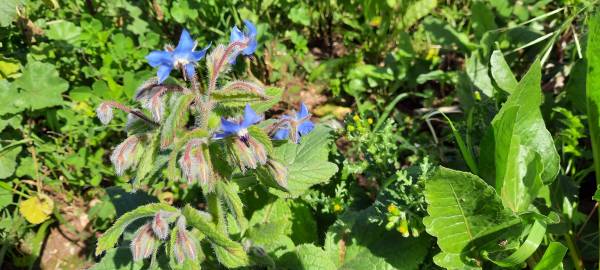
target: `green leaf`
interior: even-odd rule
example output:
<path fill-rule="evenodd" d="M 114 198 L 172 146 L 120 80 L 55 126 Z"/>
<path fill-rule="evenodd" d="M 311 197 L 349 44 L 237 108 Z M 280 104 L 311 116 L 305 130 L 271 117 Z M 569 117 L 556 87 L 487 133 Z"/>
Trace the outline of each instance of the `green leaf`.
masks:
<path fill-rule="evenodd" d="M 534 270 L 554 270 L 563 269 L 563 265 L 562 262 L 565 255 L 568 249 L 563 245 L 559 242 L 551 242 L 541 259 L 535 267 Z"/>
<path fill-rule="evenodd" d="M 79 41 L 79 37 L 81 34 L 81 28 L 77 26 L 72 22 L 66 21 L 60 20 L 62 21 L 53 22 L 51 25 L 50 23 L 49 30 L 45 32 L 47 37 L 53 40 L 64 41 L 70 44 L 76 45 Z"/>
<path fill-rule="evenodd" d="M 11 185 L 8 183 L 0 182 L 0 210 L 11 204 L 13 200 L 13 195 Z"/>
<path fill-rule="evenodd" d="M 265 90 L 265 95 L 271 98 L 267 99 L 269 100 L 265 100 L 253 103 L 251 106 L 257 113 L 262 113 L 270 109 L 281 100 L 281 95 L 283 94 L 283 90 L 281 88 L 273 87 L 267 87 Z"/>
<path fill-rule="evenodd" d="M 90 270 L 138 270 L 145 269 L 143 261 L 135 262 L 132 260 L 132 256 L 131 251 L 129 247 L 120 247 L 108 250 L 105 255 L 100 261 L 90 268 Z"/>
<path fill-rule="evenodd" d="M 431 247 L 432 238 L 426 235 L 405 238 L 398 232 L 394 230 L 390 231 L 386 230 L 383 225 L 371 222 L 369 218 L 378 215 L 376 208 L 372 206 L 363 210 L 346 212 L 328 229 L 325 242 L 325 250 L 331 260 L 335 262 L 338 269 L 371 269 L 375 270 L 392 269 L 401 269 L 405 270 L 416 269 L 423 263 Z"/>
<path fill-rule="evenodd" d="M 268 154 L 272 154 L 273 152 L 273 145 L 271 139 L 266 132 L 265 132 L 260 128 L 256 126 L 252 126 L 248 127 L 248 132 L 252 138 L 256 139 L 258 142 L 264 145 Z"/>
<path fill-rule="evenodd" d="M 175 104 L 171 107 L 173 108 L 169 113 L 163 125 L 161 132 L 161 148 L 165 148 L 173 143 L 177 135 L 184 127 L 187 122 L 189 114 L 189 106 L 193 101 L 196 95 L 190 94 L 180 95 L 175 97 Z"/>
<path fill-rule="evenodd" d="M 466 61 L 466 70 L 467 74 L 475 86 L 480 89 L 482 93 L 489 97 L 493 96 L 495 91 L 488 73 L 489 70 L 485 63 L 481 62 L 483 61 L 476 50 Z"/>
<path fill-rule="evenodd" d="M 0 151 L 0 179 L 4 179 L 10 177 L 14 172 L 17 164 L 16 163 L 16 159 L 22 148 L 20 146 L 18 147 L 13 147 L 8 149 L 4 149 Z"/>
<path fill-rule="evenodd" d="M 428 204 L 427 209 L 429 215 L 422 220 L 428 233 L 438 238 L 437 242 L 442 252 L 434 256 L 434 262 L 439 266 L 451 269 L 469 269 L 478 268 L 476 259 L 468 257 L 464 249 L 475 237 L 481 237 L 483 233 L 497 225 L 519 220 L 512 212 L 503 206 L 494 189 L 478 177 L 469 173 L 462 172 L 440 167 L 425 184 L 425 198 Z"/>
<path fill-rule="evenodd" d="M 417 21 L 431 12 L 436 8 L 437 4 L 437 0 L 420 0 L 416 1 L 407 1 L 407 6 L 404 13 L 402 17 L 402 28 L 407 29 L 417 22 Z"/>
<path fill-rule="evenodd" d="M 95 252 L 96 256 L 109 249 L 114 247 L 121 235 L 129 224 L 138 219 L 146 217 L 151 217 L 157 212 L 161 210 L 169 212 L 177 212 L 178 210 L 170 205 L 159 203 L 154 203 L 141 206 L 132 211 L 126 213 L 119 217 L 115 222 L 98 240 Z"/>
<path fill-rule="evenodd" d="M 62 93 L 68 89 L 68 82 L 60 77 L 54 66 L 50 64 L 38 62 L 29 62 L 23 71 L 23 75 L 13 82 L 11 94 L 4 94 L 9 95 L 7 103 L 24 109 L 30 109 L 35 110 L 63 104 Z"/>
<path fill-rule="evenodd" d="M 247 229 L 248 225 L 248 221 L 245 217 L 243 210 L 243 204 L 238 194 L 239 190 L 238 186 L 233 182 L 218 181 L 216 185 L 217 185 L 217 193 L 225 203 L 230 210 L 234 217 L 240 230 L 243 232 Z"/>
<path fill-rule="evenodd" d="M 495 20 L 495 16 L 492 10 L 482 1 L 472 1 L 470 20 L 477 39 L 481 39 L 484 33 L 490 30 L 496 29 L 497 27 Z"/>
<path fill-rule="evenodd" d="M 596 175 L 600 175 L 600 14 L 598 14 L 589 20 L 589 30 L 587 48 L 586 54 L 588 63 L 587 71 L 586 86 L 587 115 L 590 134 L 590 139 L 592 143 L 592 149 L 594 164 Z M 600 188 L 600 181 L 597 185 L 597 189 Z"/>
<path fill-rule="evenodd" d="M 309 8 L 306 4 L 302 3 L 299 3 L 292 7 L 289 12 L 288 17 L 292 22 L 306 26 L 309 26 L 311 21 L 311 17 Z"/>
<path fill-rule="evenodd" d="M 159 147 L 160 137 L 158 133 L 154 133 L 151 137 L 148 145 L 144 147 L 143 155 L 138 164 L 135 177 L 136 181 L 140 182 L 147 177 L 154 167 L 154 163 L 158 154 Z"/>
<path fill-rule="evenodd" d="M 333 270 L 337 269 L 333 261 L 327 256 L 326 252 L 319 247 L 312 244 L 304 244 L 296 247 L 296 249 L 292 252 L 287 253 L 280 258 L 277 265 L 286 269 L 295 270 Z"/>
<path fill-rule="evenodd" d="M 536 198 L 541 186 L 550 184 L 555 178 L 559 170 L 559 156 L 550 133 L 546 128 L 539 108 L 542 102 L 541 89 L 541 66 L 539 60 L 532 64 L 531 68 L 519 83 L 492 121 L 492 125 L 483 140 L 481 147 L 480 169 L 488 183 L 495 183 L 495 188 L 499 191 L 505 205 L 515 212 L 526 211 L 532 200 Z"/>
<path fill-rule="evenodd" d="M 495 50 L 492 54 L 490 61 L 492 77 L 493 77 L 497 85 L 503 90 L 509 93 L 513 93 L 516 88 L 517 88 L 518 82 L 512 72 L 501 51 Z"/>
<path fill-rule="evenodd" d="M 17 6 L 22 5 L 24 1 L 20 0 L 2 0 L 4 1 L 0 1 L 0 26 L 4 27 L 8 26 L 16 19 L 17 13 Z"/>
<path fill-rule="evenodd" d="M 20 63 L 18 60 L 10 58 L 6 58 L 1 55 L 0 56 L 0 79 L 12 78 L 18 76 L 17 72 L 19 71 L 20 67 Z"/>
<path fill-rule="evenodd" d="M 301 195 L 313 185 L 327 182 L 337 171 L 337 166 L 328 161 L 329 150 L 328 145 L 332 142 L 329 129 L 321 125 L 317 125 L 313 131 L 302 138 L 300 144 L 287 143 L 275 148 L 273 155 L 275 159 L 279 161 L 288 168 L 288 188 L 289 196 L 296 197 Z M 275 191 L 278 195 L 287 196 L 281 192 Z"/>
<path fill-rule="evenodd" d="M 241 244 L 230 239 L 229 236 L 217 229 L 214 223 L 207 220 L 209 216 L 204 216 L 197 210 L 186 204 L 182 212 L 189 224 L 197 229 L 204 234 L 211 242 L 220 263 L 230 268 L 245 266 L 249 264 L 249 259 Z"/>
<path fill-rule="evenodd" d="M 18 106 L 19 104 L 23 104 L 23 102 L 18 103 L 15 101 L 20 100 L 18 96 L 18 91 L 16 90 L 14 85 L 10 83 L 6 80 L 0 80 L 0 100 L 6 101 L 6 106 L 0 106 L 0 116 L 8 114 L 12 114 L 20 112 L 24 110 L 24 106 Z"/>

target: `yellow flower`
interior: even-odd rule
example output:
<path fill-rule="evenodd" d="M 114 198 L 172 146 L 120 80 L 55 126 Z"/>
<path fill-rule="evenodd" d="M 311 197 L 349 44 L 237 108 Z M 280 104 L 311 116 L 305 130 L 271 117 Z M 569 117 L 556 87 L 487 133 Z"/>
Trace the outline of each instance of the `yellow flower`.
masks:
<path fill-rule="evenodd" d="M 336 202 L 333 206 L 333 209 L 334 213 L 338 213 L 342 211 L 342 209 L 343 209 L 341 205 L 337 203 Z"/>
<path fill-rule="evenodd" d="M 352 125 L 349 125 L 347 128 L 347 129 L 349 132 L 353 132 L 355 129 L 356 128 Z"/>
<path fill-rule="evenodd" d="M 372 118 L 368 118 L 367 121 L 369 125 L 373 124 L 373 119 Z"/>
<path fill-rule="evenodd" d="M 398 207 L 396 205 L 392 204 L 389 204 L 387 208 L 388 212 L 394 215 L 398 215 L 399 211 L 398 213 Z"/>
<path fill-rule="evenodd" d="M 358 120 L 359 122 L 360 118 L 358 115 L 354 115 L 353 118 L 353 120 L 357 122 Z"/>

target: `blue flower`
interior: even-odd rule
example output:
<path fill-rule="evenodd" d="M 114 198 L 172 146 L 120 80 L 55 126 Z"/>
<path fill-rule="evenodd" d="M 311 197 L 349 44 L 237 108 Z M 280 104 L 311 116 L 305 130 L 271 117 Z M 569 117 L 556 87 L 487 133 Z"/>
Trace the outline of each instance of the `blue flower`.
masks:
<path fill-rule="evenodd" d="M 273 136 L 274 139 L 279 140 L 283 140 L 289 138 L 295 143 L 299 143 L 301 137 L 311 132 L 314 128 L 314 124 L 310 120 L 310 115 L 307 108 L 304 103 L 301 103 L 300 112 L 296 113 L 295 111 L 289 116 L 286 115 L 282 117 L 282 121 L 280 123 L 281 127 L 277 130 Z"/>
<path fill-rule="evenodd" d="M 173 68 L 180 69 L 185 72 L 186 78 L 190 78 L 195 76 L 195 64 L 205 56 L 206 52 L 210 45 L 199 51 L 194 51 L 197 45 L 197 44 L 191 37 L 188 31 L 184 29 L 181 34 L 179 42 L 176 48 L 168 47 L 163 51 L 153 51 L 145 57 L 152 67 L 158 67 L 157 75 L 159 79 L 159 83 L 162 83 L 169 75 Z"/>
<path fill-rule="evenodd" d="M 256 112 L 247 104 L 244 110 L 244 115 L 242 120 L 237 122 L 229 121 L 223 118 L 221 120 L 221 125 L 222 133 L 215 134 L 215 138 L 223 138 L 231 136 L 237 136 L 243 139 L 247 139 L 248 135 L 247 128 L 252 125 L 258 123 L 262 118 L 256 114 Z"/>
<path fill-rule="evenodd" d="M 246 32 L 243 32 L 235 26 L 233 28 L 230 35 L 230 44 L 236 42 L 247 43 L 247 45 L 241 52 L 242 54 L 247 56 L 252 54 L 256 51 L 257 43 L 256 37 L 257 31 L 255 26 L 249 20 L 244 20 L 246 28 Z M 230 61 L 232 64 L 235 63 L 235 59 L 237 58 L 237 55 L 233 55 Z"/>

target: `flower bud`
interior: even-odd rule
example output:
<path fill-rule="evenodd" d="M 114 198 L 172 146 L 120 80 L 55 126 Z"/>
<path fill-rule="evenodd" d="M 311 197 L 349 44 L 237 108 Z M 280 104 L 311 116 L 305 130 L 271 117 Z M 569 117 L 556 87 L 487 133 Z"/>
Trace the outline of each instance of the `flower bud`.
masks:
<path fill-rule="evenodd" d="M 169 233 L 169 226 L 167 220 L 168 216 L 165 212 L 161 211 L 160 211 L 155 214 L 153 221 L 152 219 L 152 229 L 154 233 L 158 238 L 163 240 L 167 238 Z"/>
<path fill-rule="evenodd" d="M 150 257 L 155 250 L 155 248 L 157 241 L 154 236 L 152 232 L 152 228 L 150 224 L 145 224 L 137 230 L 131 242 L 131 246 L 130 246 L 134 261 L 138 261 Z"/>
<path fill-rule="evenodd" d="M 287 188 L 287 184 L 288 171 L 286 167 L 284 165 L 277 161 L 270 159 L 268 161 L 266 165 L 270 172 L 273 177 L 280 186 L 284 188 Z"/>
<path fill-rule="evenodd" d="M 105 125 L 106 125 L 112 120 L 113 116 L 112 106 L 108 103 L 104 102 L 100 104 L 96 110 L 97 116 L 100 121 Z"/>
<path fill-rule="evenodd" d="M 183 263 L 186 257 L 193 260 L 197 257 L 197 249 L 195 241 L 190 233 L 186 230 L 179 230 L 177 233 L 177 238 L 174 246 L 173 252 L 178 263 Z"/>
<path fill-rule="evenodd" d="M 202 184 L 209 184 L 212 178 L 212 166 L 208 157 L 207 159 L 208 150 L 205 145 L 203 141 L 198 139 L 189 141 L 184 152 L 182 156 L 179 161 L 180 166 L 189 183 L 191 184 L 196 181 L 198 181 Z"/>
<path fill-rule="evenodd" d="M 116 147 L 111 156 L 110 159 L 114 166 L 117 175 L 121 176 L 124 172 L 126 170 L 134 164 L 135 160 L 135 153 L 139 144 L 139 139 L 137 135 L 132 135 Z"/>
<path fill-rule="evenodd" d="M 257 165 L 256 159 L 254 154 L 250 148 L 246 144 L 246 143 L 239 138 L 235 138 L 233 141 L 233 145 L 236 156 L 239 164 L 238 164 L 243 173 L 247 169 L 256 169 Z"/>
<path fill-rule="evenodd" d="M 254 157 L 254 158 L 258 164 L 262 165 L 266 164 L 267 160 L 267 155 L 266 150 L 263 144 L 260 143 L 251 137 L 248 137 L 247 141 L 250 149 Z"/>
<path fill-rule="evenodd" d="M 408 237 L 410 236 L 408 227 L 408 223 L 406 219 L 402 219 L 400 222 L 399 226 L 397 228 L 398 232 L 400 232 L 401 233 L 403 237 Z"/>

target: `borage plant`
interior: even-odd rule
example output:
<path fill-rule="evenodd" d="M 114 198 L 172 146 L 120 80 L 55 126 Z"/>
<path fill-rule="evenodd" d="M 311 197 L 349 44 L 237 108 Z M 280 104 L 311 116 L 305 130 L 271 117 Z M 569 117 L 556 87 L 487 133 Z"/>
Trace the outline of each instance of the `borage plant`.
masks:
<path fill-rule="evenodd" d="M 254 244 L 246 232 L 252 225 L 245 216 L 244 204 L 239 194 L 243 189 L 262 188 L 279 197 L 286 198 L 299 196 L 311 186 L 328 180 L 337 170 L 335 165 L 327 161 L 329 130 L 325 127 L 312 124 L 307 107 L 302 103 L 298 113 L 263 121 L 261 114 L 278 101 L 282 90 L 263 86 L 260 82 L 239 80 L 224 81 L 223 77 L 240 56 L 252 56 L 257 47 L 257 30 L 251 22 L 245 21 L 245 33 L 233 26 L 229 44 L 216 46 L 206 57 L 208 83 L 203 85 L 196 71 L 197 63 L 204 58 L 210 46 L 196 51 L 197 44 L 185 29 L 176 48 L 167 45 L 164 51 L 153 51 L 146 58 L 151 66 L 158 68 L 157 75 L 140 86 L 134 97 L 143 109 L 135 109 L 112 101 L 102 103 L 97 110 L 98 117 L 105 124 L 111 120 L 113 108 L 129 113 L 126 127 L 129 137 L 116 147 L 110 158 L 119 176 L 131 171 L 134 189 L 144 189 L 148 186 L 161 187 L 164 181 L 183 181 L 188 186 L 200 185 L 204 202 L 202 209 L 197 209 L 188 204 L 181 208 L 162 203 L 144 205 L 124 214 L 97 241 L 96 256 L 108 251 L 116 259 L 114 247 L 128 226 L 138 219 L 149 220 L 135 231 L 130 241 L 131 263 L 143 265 L 148 257 L 151 266 L 163 266 L 173 268 L 199 268 L 201 264 L 211 260 L 227 267 L 236 267 L 260 264 L 274 266 L 274 260 L 259 246 Z M 175 71 L 181 71 L 183 83 L 174 85 L 168 78 Z M 215 252 L 206 252 L 202 249 L 211 249 Z M 102 269 L 103 261 L 96 266 Z"/>

